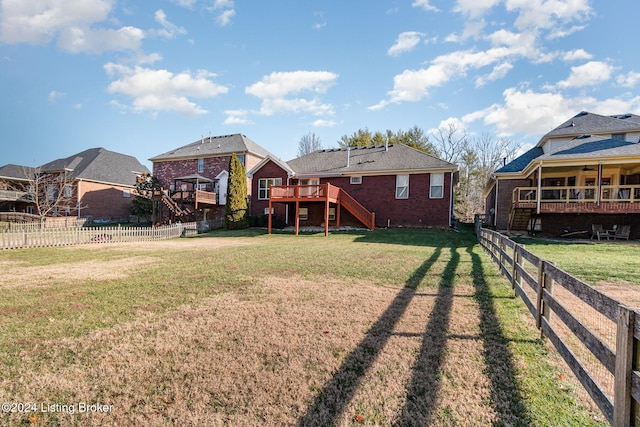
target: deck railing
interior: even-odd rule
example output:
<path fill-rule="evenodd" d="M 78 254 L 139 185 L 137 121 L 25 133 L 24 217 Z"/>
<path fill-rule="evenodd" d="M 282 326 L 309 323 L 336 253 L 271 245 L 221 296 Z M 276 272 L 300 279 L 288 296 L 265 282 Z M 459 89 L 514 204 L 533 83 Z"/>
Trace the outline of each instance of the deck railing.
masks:
<path fill-rule="evenodd" d="M 599 202 L 636 202 L 640 201 L 640 185 L 604 185 L 599 188 L 594 186 L 567 186 L 541 187 L 540 190 L 541 195 L 540 202 L 545 203 L 576 203 L 585 202 L 590 203 Z M 514 190 L 514 195 L 513 200 L 517 203 L 533 203 L 538 201 L 538 187 L 519 187 Z"/>
<path fill-rule="evenodd" d="M 7 190 L 0 190 L 0 200 L 11 201 L 23 201 L 28 202 L 33 200 L 32 195 L 26 192 Z"/>
<path fill-rule="evenodd" d="M 287 199 L 310 198 L 320 198 L 324 199 L 329 193 L 328 188 L 329 184 L 315 184 L 313 185 L 294 185 L 274 186 L 270 187 L 270 197 L 273 199 Z"/>

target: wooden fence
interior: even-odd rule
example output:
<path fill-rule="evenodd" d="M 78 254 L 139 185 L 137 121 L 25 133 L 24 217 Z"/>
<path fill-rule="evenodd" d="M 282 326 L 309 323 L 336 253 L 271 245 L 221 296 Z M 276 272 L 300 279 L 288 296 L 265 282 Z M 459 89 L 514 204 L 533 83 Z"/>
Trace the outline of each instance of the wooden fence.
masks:
<path fill-rule="evenodd" d="M 553 263 L 540 258 L 525 249 L 524 245 L 518 244 L 501 234 L 481 227 L 480 222 L 476 220 L 476 230 L 480 244 L 492 257 L 536 320 L 536 325 L 555 347 L 584 387 L 611 425 L 616 427 L 635 425 L 640 426 L 640 342 L 640 310 L 630 308 L 556 267 Z"/>
<path fill-rule="evenodd" d="M 44 247 L 121 242 L 134 242 L 164 240 L 197 233 L 197 223 L 192 222 L 188 223 L 179 223 L 165 226 L 153 227 L 78 227 L 56 228 L 25 228 L 21 230 L 10 230 L 0 233 L 0 249 L 10 249 Z"/>

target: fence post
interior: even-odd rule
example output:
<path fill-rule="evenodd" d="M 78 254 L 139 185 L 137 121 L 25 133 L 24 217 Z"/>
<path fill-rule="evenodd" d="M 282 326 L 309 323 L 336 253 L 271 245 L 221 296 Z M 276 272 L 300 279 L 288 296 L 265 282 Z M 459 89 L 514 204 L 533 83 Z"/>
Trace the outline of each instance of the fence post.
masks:
<path fill-rule="evenodd" d="M 518 281 L 519 277 L 517 267 L 520 263 L 520 255 L 518 249 L 519 245 L 518 244 L 514 244 L 512 260 L 513 265 L 512 268 L 512 289 L 515 289 L 515 286 Z"/>
<path fill-rule="evenodd" d="M 618 305 L 618 313 L 615 358 L 614 395 L 614 403 L 613 426 L 618 427 L 633 425 L 632 420 L 632 399 L 631 392 L 633 365 L 634 335 L 635 312 L 626 306 Z"/>
<path fill-rule="evenodd" d="M 553 294 L 553 281 L 550 276 L 546 272 L 544 267 L 548 264 L 554 264 L 543 260 L 541 260 L 538 273 L 538 287 L 537 291 L 536 318 L 536 325 L 539 330 L 542 326 L 542 317 L 546 318 L 549 323 L 551 319 L 551 312 L 548 305 L 544 304 L 543 297 L 545 288 L 549 294 Z M 542 331 L 541 332 L 541 336 L 543 336 Z"/>

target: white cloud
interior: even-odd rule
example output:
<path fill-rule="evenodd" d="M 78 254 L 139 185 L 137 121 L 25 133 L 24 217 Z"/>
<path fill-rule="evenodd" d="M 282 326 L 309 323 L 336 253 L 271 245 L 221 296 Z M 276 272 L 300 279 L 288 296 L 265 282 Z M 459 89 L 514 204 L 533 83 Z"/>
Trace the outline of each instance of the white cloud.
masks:
<path fill-rule="evenodd" d="M 412 31 L 408 31 L 399 34 L 395 44 L 388 49 L 387 54 L 391 56 L 398 56 L 402 53 L 412 51 L 420 42 L 421 38 L 425 36 L 425 34 L 420 32 Z"/>
<path fill-rule="evenodd" d="M 18 43 L 47 44 L 57 39 L 58 47 L 73 53 L 87 52 L 92 53 L 100 53 L 110 50 L 135 50 L 139 48 L 145 35 L 141 29 L 129 26 L 118 28 L 96 28 L 95 25 L 107 21 L 113 8 L 114 0 L 10 0 L 2 2 L 2 12 L 0 18 L 0 41 L 10 44 Z"/>
<path fill-rule="evenodd" d="M 252 124 L 251 120 L 248 119 L 249 111 L 240 109 L 241 110 L 227 110 L 223 112 L 228 116 L 223 123 L 227 125 L 234 125 L 241 124 L 239 125 Z"/>
<path fill-rule="evenodd" d="M 518 30 L 533 29 L 552 29 L 554 33 L 559 35 L 561 31 L 573 32 L 580 28 L 577 27 L 572 30 L 563 30 L 567 23 L 586 20 L 593 13 L 588 0 L 505 0 L 506 11 L 519 13 L 514 25 Z"/>
<path fill-rule="evenodd" d="M 466 15 L 472 19 L 479 19 L 489 10 L 501 2 L 503 0 L 457 0 L 456 4 L 453 11 L 462 13 Z"/>
<path fill-rule="evenodd" d="M 512 68 L 513 70 L 513 65 L 509 62 L 505 62 L 495 66 L 490 74 L 486 75 L 487 76 L 482 76 L 476 79 L 476 87 L 481 87 L 485 85 L 489 82 L 501 79 L 505 77 Z"/>
<path fill-rule="evenodd" d="M 73 53 L 89 52 L 98 54 L 106 51 L 119 50 L 135 50 L 139 49 L 144 38 L 144 32 L 136 27 L 124 27 L 117 30 L 109 29 L 92 29 L 76 27 L 71 27 L 61 31 L 57 41 L 59 47 Z"/>
<path fill-rule="evenodd" d="M 594 86 L 609 80 L 613 73 L 614 67 L 606 63 L 598 61 L 591 61 L 583 65 L 572 67 L 570 76 L 565 80 L 558 82 L 557 86 L 564 89 L 590 86 Z"/>
<path fill-rule="evenodd" d="M 321 103 L 315 96 L 326 93 L 329 88 L 334 85 L 338 77 L 335 73 L 324 71 L 295 71 L 293 72 L 275 72 L 265 77 L 259 82 L 245 88 L 245 93 L 256 96 L 262 100 L 261 107 L 259 113 L 265 115 L 271 115 L 282 112 L 299 113 L 304 112 L 316 115 L 334 115 L 333 105 Z M 309 99 L 294 96 L 302 93 L 311 93 L 315 98 Z"/>
<path fill-rule="evenodd" d="M 114 0 L 60 0 L 56 1 L 28 0 L 8 0 L 2 2 L 2 13 L 0 19 L 0 40 L 6 43 L 17 43 L 46 44 L 53 40 L 58 32 L 66 28 L 79 26 L 84 27 L 106 20 L 112 8 Z"/>
<path fill-rule="evenodd" d="M 412 7 L 419 7 L 425 10 L 426 11 L 433 11 L 438 12 L 439 10 L 434 6 L 430 4 L 430 0 L 416 0 L 412 3 Z"/>
<path fill-rule="evenodd" d="M 217 12 L 218 14 L 215 20 L 218 25 L 223 26 L 229 25 L 231 22 L 231 20 L 235 14 L 234 3 L 232 0 L 215 0 L 213 6 L 210 7 L 209 10 Z"/>
<path fill-rule="evenodd" d="M 561 93 L 549 91 L 545 92 L 535 92 L 531 90 L 521 90 L 514 88 L 509 88 L 503 92 L 503 103 L 493 105 L 487 108 L 473 112 L 461 118 L 464 123 L 470 123 L 474 121 L 481 120 L 485 125 L 494 126 L 499 136 L 510 136 L 517 134 L 536 136 L 544 135 L 559 123 L 564 121 L 581 111 L 588 111 L 604 115 L 619 114 L 625 112 L 640 112 L 640 96 L 616 98 L 601 100 L 591 97 L 580 96 L 575 98 L 567 98 Z"/>
<path fill-rule="evenodd" d="M 211 98 L 227 92 L 229 88 L 216 84 L 212 80 L 216 75 L 207 71 L 201 70 L 193 74 L 189 71 L 185 71 L 175 74 L 165 70 L 156 70 L 139 66 L 133 67 L 112 63 L 105 64 L 105 70 L 110 77 L 116 78 L 108 87 L 109 92 L 122 94 L 132 99 L 132 109 L 137 112 L 149 111 L 153 114 L 163 111 L 172 111 L 189 116 L 200 115 L 208 112 L 188 98 Z"/>
<path fill-rule="evenodd" d="M 315 120 L 312 124 L 312 126 L 317 127 L 333 127 L 337 125 L 337 123 L 335 120 L 317 119 L 319 120 Z"/>
<path fill-rule="evenodd" d="M 161 8 L 155 12 L 155 19 L 163 28 L 160 30 L 155 30 L 154 33 L 160 36 L 168 39 L 172 39 L 176 37 L 176 35 L 183 35 L 187 33 L 186 29 L 182 27 L 176 25 L 168 21 L 166 14 Z"/>
<path fill-rule="evenodd" d="M 640 83 L 640 73 L 632 71 L 626 74 L 622 74 L 617 77 L 616 81 L 620 86 L 629 87 L 637 87 Z"/>
<path fill-rule="evenodd" d="M 198 0 L 170 0 L 174 3 L 180 6 L 191 9 L 193 6 L 197 1 Z"/>
<path fill-rule="evenodd" d="M 62 92 L 60 92 L 53 90 L 48 94 L 48 99 L 51 104 L 52 102 L 52 104 L 56 102 L 58 98 L 65 96 L 66 94 Z"/>
<path fill-rule="evenodd" d="M 579 60 L 588 60 L 592 58 L 592 55 L 583 49 L 579 49 L 571 51 L 565 52 L 562 58 L 563 60 L 567 62 Z"/>

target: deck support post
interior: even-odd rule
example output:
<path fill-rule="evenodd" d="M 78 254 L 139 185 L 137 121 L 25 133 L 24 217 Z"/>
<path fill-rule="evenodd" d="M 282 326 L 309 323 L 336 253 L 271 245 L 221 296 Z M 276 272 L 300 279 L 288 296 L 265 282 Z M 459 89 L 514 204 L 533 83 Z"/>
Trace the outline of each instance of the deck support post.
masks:
<path fill-rule="evenodd" d="M 269 199 L 268 212 L 268 234 L 271 234 L 272 232 L 272 204 L 271 199 Z"/>
<path fill-rule="evenodd" d="M 325 204 L 325 215 L 324 234 L 326 236 L 328 236 L 329 218 L 329 199 L 327 196 Z"/>
<path fill-rule="evenodd" d="M 296 199 L 295 210 L 295 235 L 298 235 L 299 233 L 299 200 Z"/>

